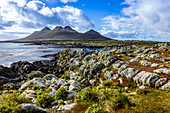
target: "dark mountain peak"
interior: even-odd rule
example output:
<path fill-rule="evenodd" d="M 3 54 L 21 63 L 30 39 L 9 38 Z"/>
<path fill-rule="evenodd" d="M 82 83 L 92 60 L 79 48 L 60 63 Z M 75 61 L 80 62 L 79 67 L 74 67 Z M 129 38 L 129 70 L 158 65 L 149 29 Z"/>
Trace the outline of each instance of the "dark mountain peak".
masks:
<path fill-rule="evenodd" d="M 88 31 L 85 33 L 91 34 L 95 34 L 99 35 L 101 34 L 96 31 L 92 29 Z"/>
<path fill-rule="evenodd" d="M 64 28 L 60 26 L 56 26 L 53 30 L 55 31 L 59 31 L 63 29 Z"/>
<path fill-rule="evenodd" d="M 47 27 L 45 27 L 40 31 L 50 31 L 51 29 L 50 28 L 46 26 Z"/>
<path fill-rule="evenodd" d="M 78 32 L 76 31 L 69 26 L 65 26 L 64 29 L 65 31 L 70 32 Z"/>

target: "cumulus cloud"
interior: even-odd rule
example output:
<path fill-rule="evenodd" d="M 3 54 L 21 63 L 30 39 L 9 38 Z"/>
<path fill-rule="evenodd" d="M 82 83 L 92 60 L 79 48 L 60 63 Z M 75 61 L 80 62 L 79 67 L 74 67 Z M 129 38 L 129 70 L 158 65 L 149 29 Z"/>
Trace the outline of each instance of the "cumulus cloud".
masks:
<path fill-rule="evenodd" d="M 125 0 L 125 2 L 121 4 L 124 5 L 124 4 L 129 5 L 125 8 L 123 8 L 122 12 L 123 16 L 108 16 L 104 18 L 103 17 L 104 24 L 103 26 L 105 29 L 112 30 L 108 32 L 110 33 L 113 32 L 113 34 L 118 31 L 127 31 L 131 34 L 132 31 L 137 33 L 135 34 L 138 34 L 133 37 L 137 39 L 156 40 L 169 41 L 170 39 L 170 20 L 169 22 L 170 14 L 170 1 L 168 0 Z M 123 37 L 121 38 L 128 39 L 124 37 Z M 121 34 L 118 36 L 121 37 Z M 127 36 L 128 38 L 128 33 Z"/>
<path fill-rule="evenodd" d="M 73 2 L 77 2 L 79 0 L 59 0 L 64 3 Z"/>
<path fill-rule="evenodd" d="M 1 0 L 0 3 L 0 19 L 1 23 L 0 24 L 0 28 L 3 30 L 0 30 L 0 39 L 1 41 L 1 36 L 5 36 L 5 34 L 7 34 L 12 31 L 11 35 L 15 33 L 14 37 L 19 36 L 20 38 L 24 37 L 17 32 L 27 32 L 25 35 L 41 28 L 45 26 L 54 26 L 59 25 L 63 26 L 68 25 L 76 29 L 77 30 L 81 31 L 94 27 L 94 25 L 87 16 L 84 15 L 83 11 L 77 8 L 71 6 L 57 7 L 51 8 L 46 6 L 46 4 L 41 1 L 35 0 L 30 1 L 24 0 Z M 16 34 L 18 33 L 19 35 Z"/>

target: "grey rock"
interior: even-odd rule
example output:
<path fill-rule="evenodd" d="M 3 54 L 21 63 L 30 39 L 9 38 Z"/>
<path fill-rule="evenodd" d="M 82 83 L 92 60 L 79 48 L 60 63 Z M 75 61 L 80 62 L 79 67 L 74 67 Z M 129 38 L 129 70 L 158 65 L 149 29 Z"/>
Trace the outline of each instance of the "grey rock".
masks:
<path fill-rule="evenodd" d="M 46 80 L 53 80 L 51 79 L 56 78 L 56 76 L 52 74 L 48 74 L 44 76 L 43 79 Z"/>
<path fill-rule="evenodd" d="M 159 73 L 170 74 L 170 69 L 165 68 L 162 68 L 154 70 L 154 72 Z"/>
<path fill-rule="evenodd" d="M 95 64 L 91 66 L 90 73 L 94 75 L 95 74 L 99 71 L 103 69 L 104 68 L 104 64 L 103 64 L 100 62 L 95 62 L 97 63 L 93 63 Z"/>
<path fill-rule="evenodd" d="M 137 63 L 141 61 L 140 60 L 136 58 L 135 59 L 131 59 L 129 62 L 133 63 Z"/>
<path fill-rule="evenodd" d="M 77 92 L 73 91 L 69 91 L 69 93 L 67 97 L 69 99 L 75 99 L 73 98 L 77 96 Z"/>
<path fill-rule="evenodd" d="M 76 104 L 77 103 L 74 103 L 70 104 L 61 106 L 56 110 L 60 111 L 64 111 L 71 110 Z"/>
<path fill-rule="evenodd" d="M 77 90 L 81 90 L 81 84 L 79 82 L 72 80 L 71 81 L 70 79 L 69 84 L 70 82 L 69 91 Z"/>
<path fill-rule="evenodd" d="M 167 82 L 169 83 L 167 83 L 160 88 L 160 89 L 165 90 L 169 90 L 170 88 L 170 81 Z"/>
<path fill-rule="evenodd" d="M 23 90 L 27 88 L 27 86 L 28 88 L 30 84 L 36 84 L 38 88 L 46 88 L 46 86 L 44 84 L 45 81 L 43 79 L 39 78 L 33 78 L 33 79 L 29 81 L 24 83 L 25 84 L 22 84 L 19 90 Z"/>
<path fill-rule="evenodd" d="M 119 63 L 115 63 L 117 64 L 112 64 L 113 68 L 115 69 L 119 69 L 121 66 L 121 64 Z"/>
<path fill-rule="evenodd" d="M 158 54 L 153 54 L 149 56 L 151 57 L 150 58 L 160 61 L 166 61 Z"/>
<path fill-rule="evenodd" d="M 21 106 L 23 112 L 28 113 L 47 113 L 45 109 L 42 108 L 37 106 L 38 105 L 32 104 L 23 104 L 19 105 Z"/>
<path fill-rule="evenodd" d="M 143 61 L 140 61 L 140 64 L 144 66 L 147 66 L 152 64 L 152 63 L 145 60 L 141 60 Z"/>
<path fill-rule="evenodd" d="M 160 78 L 160 79 L 156 81 L 155 86 L 157 88 L 161 87 L 162 86 L 167 82 L 167 78 Z"/>
<path fill-rule="evenodd" d="M 127 69 L 120 71 L 122 72 L 118 71 L 121 72 L 117 74 L 119 74 L 123 77 L 125 77 L 129 79 L 129 78 L 133 78 L 139 71 L 139 70 L 132 68 L 125 68 Z"/>

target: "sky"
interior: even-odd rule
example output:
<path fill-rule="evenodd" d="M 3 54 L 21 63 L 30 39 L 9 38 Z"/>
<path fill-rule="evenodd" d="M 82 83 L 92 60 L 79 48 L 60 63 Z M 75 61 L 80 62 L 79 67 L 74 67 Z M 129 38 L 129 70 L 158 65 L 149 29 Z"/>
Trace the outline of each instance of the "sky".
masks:
<path fill-rule="evenodd" d="M 124 40 L 138 40 L 161 41 L 165 41 L 170 42 L 170 0 L 0 0 L 0 40 L 11 40 L 16 39 L 23 38 L 28 35 L 35 31 L 39 31 L 46 26 L 50 27 L 52 29 L 56 26 L 70 26 L 74 29 L 80 32 L 85 32 L 91 29 L 93 29 L 99 32 L 103 35 L 113 39 Z"/>

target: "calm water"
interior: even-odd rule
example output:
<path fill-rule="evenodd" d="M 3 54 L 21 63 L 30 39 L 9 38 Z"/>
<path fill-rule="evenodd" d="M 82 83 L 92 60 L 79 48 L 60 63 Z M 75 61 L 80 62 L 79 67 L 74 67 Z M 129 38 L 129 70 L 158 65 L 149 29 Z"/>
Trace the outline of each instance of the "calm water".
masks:
<path fill-rule="evenodd" d="M 19 61 L 27 61 L 31 62 L 39 60 L 49 60 L 52 58 L 46 58 L 40 57 L 44 55 L 56 53 L 65 49 L 66 48 L 54 48 L 51 46 L 35 45 L 25 45 L 25 43 L 0 43 L 0 65 L 6 66 L 10 66 L 11 63 Z"/>

